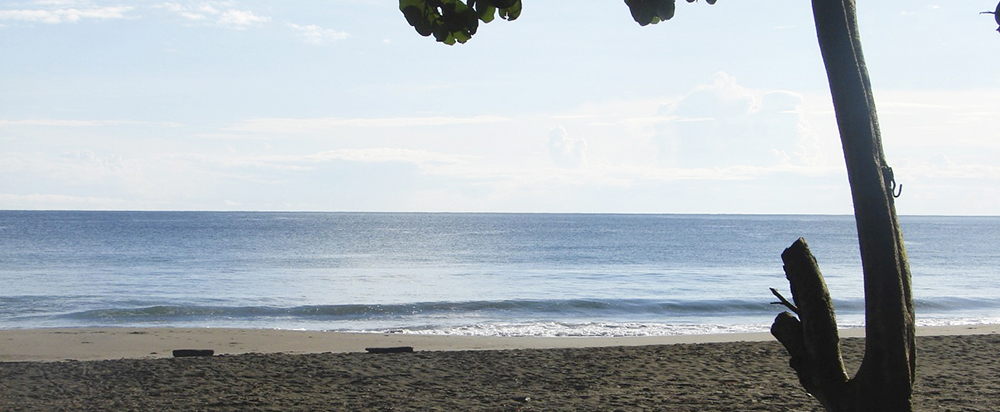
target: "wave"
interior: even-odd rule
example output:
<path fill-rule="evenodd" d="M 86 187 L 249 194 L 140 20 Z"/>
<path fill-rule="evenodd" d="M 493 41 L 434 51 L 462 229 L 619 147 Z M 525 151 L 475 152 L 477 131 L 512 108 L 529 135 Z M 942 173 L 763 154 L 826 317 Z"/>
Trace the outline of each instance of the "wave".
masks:
<path fill-rule="evenodd" d="M 708 315 L 713 316 L 738 315 L 769 312 L 775 309 L 765 301 L 732 300 L 676 301 L 572 299 L 568 300 L 520 300 L 378 304 L 317 305 L 291 307 L 247 306 L 157 306 L 88 310 L 62 315 L 67 318 L 84 319 L 199 318 L 210 317 L 290 317 L 334 319 L 341 320 L 446 315 L 450 316 L 494 314 L 504 317 L 513 317 L 519 314 L 540 317 L 552 315 L 576 317 L 611 315 L 618 316 L 632 314 L 682 316 Z"/>
<path fill-rule="evenodd" d="M 79 310 L 80 302 L 65 303 L 66 297 L 43 296 L 0 297 L 7 309 L 0 312 L 3 328 L 40 327 L 127 327 L 157 326 L 180 327 L 233 327 L 461 335 L 498 336 L 639 336 L 766 331 L 773 317 L 786 308 L 762 299 L 657 300 L 649 299 L 587 299 L 515 300 L 285 306 L 251 306 L 229 305 L 219 301 L 175 304 L 134 300 L 104 301 L 108 307 L 99 307 L 101 299 L 87 298 L 89 309 Z M 918 321 L 924 325 L 1000 323 L 1000 299 L 939 298 L 917 301 Z M 862 326 L 865 305 L 861 298 L 834 301 L 840 327 Z"/>
<path fill-rule="evenodd" d="M 527 322 L 525 323 L 494 323 L 458 326 L 405 328 L 386 330 L 375 330 L 370 332 L 430 335 L 506 337 L 627 337 L 664 336 L 766 332 L 771 325 L 764 323 L 714 324 L 682 324 L 647 322 L 585 322 L 581 323 L 563 322 Z"/>
<path fill-rule="evenodd" d="M 517 300 L 380 304 L 315 305 L 291 307 L 254 306 L 174 306 L 164 305 L 88 310 L 65 314 L 60 317 L 81 320 L 163 320 L 185 318 L 304 318 L 338 320 L 396 319 L 414 317 L 493 317 L 505 319 L 531 319 L 592 318 L 611 317 L 616 318 L 660 316 L 667 318 L 750 316 L 775 314 L 784 309 L 765 300 L 697 300 L 691 301 L 657 300 L 568 299 L 564 300 Z M 917 300 L 918 311 L 942 312 L 957 310 L 1000 308 L 1000 299 L 937 299 L 939 300 Z M 864 311 L 864 300 L 835 300 L 837 313 L 858 313 Z"/>
<path fill-rule="evenodd" d="M 671 301 L 633 300 L 569 299 L 565 300 L 519 300 L 385 304 L 320 305 L 291 307 L 246 306 L 154 306 L 89 310 L 60 315 L 60 319 L 79 325 L 139 326 L 148 325 L 235 327 L 276 327 L 280 329 L 303 329 L 382 333 L 397 333 L 466 336 L 604 337 L 649 336 L 766 331 L 768 325 L 761 322 L 769 321 L 780 309 L 764 301 L 738 300 Z"/>

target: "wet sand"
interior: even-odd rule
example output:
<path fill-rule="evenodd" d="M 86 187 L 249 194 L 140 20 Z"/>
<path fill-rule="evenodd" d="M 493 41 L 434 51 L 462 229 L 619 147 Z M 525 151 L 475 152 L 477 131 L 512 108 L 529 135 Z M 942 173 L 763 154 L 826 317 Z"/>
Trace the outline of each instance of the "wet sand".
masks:
<path fill-rule="evenodd" d="M 0 331 L 0 411 L 196 411 L 310 411 L 820 411 L 821 407 L 800 388 L 782 346 L 766 335 L 707 335 L 692 337 L 614 339 L 574 338 L 478 338 L 222 329 L 52 329 Z M 918 340 L 919 360 L 915 402 L 917 411 L 994 411 L 1000 398 L 1000 335 L 996 326 L 923 329 Z M 859 365 L 863 342 L 859 337 L 844 340 L 845 361 L 851 371 Z M 217 357 L 171 358 L 170 349 L 214 349 Z M 415 353 L 377 354 L 362 353 L 364 347 L 414 346 Z"/>

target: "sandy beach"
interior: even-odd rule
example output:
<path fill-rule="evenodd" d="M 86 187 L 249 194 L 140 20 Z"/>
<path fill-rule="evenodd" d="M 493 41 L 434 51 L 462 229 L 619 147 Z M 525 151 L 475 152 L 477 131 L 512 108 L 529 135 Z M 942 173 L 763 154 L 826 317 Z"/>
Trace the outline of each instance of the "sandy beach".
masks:
<path fill-rule="evenodd" d="M 634 338 L 488 338 L 233 329 L 112 328 L 0 330 L 0 411 L 103 410 L 241 411 L 246 410 L 429 411 L 820 411 L 819 406 L 799 386 L 783 348 L 766 334 L 711 335 Z M 918 339 L 919 359 L 915 404 L 919 411 L 993 411 L 1000 396 L 1000 328 L 996 326 L 922 328 Z M 858 330 L 843 331 L 845 359 L 851 371 L 859 364 L 863 343 Z M 216 357 L 172 358 L 172 349 L 214 349 Z M 366 347 L 413 346 L 415 353 L 365 354 Z"/>

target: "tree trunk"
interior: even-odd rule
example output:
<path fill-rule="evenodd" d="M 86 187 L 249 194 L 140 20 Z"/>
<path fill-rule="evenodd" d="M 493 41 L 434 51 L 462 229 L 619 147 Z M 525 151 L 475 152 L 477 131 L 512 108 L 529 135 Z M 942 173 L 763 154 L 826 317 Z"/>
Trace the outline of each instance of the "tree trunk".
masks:
<path fill-rule="evenodd" d="M 788 349 L 800 381 L 829 411 L 874 411 L 891 412 L 912 410 L 912 390 L 915 374 L 914 312 L 910 284 L 910 274 L 894 204 L 893 192 L 896 184 L 884 158 L 873 96 L 858 34 L 854 0 L 813 0 L 812 4 L 819 42 L 827 72 L 847 167 L 855 212 L 865 284 L 866 314 L 866 346 L 862 365 L 853 379 L 847 379 L 843 371 L 832 306 L 827 306 L 829 298 L 814 260 L 803 241 L 801 247 L 794 245 L 784 254 L 786 271 L 801 318 L 797 320 L 786 312 L 775 320 L 772 332 Z M 822 316 L 807 315 L 803 307 L 830 313 Z M 832 336 L 828 320 L 833 322 Z"/>

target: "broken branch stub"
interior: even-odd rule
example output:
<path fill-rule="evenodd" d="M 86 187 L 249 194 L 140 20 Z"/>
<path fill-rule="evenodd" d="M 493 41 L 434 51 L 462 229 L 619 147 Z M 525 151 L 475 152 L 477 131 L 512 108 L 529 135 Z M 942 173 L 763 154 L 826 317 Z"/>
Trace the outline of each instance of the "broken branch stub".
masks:
<path fill-rule="evenodd" d="M 849 379 L 842 361 L 839 339 L 832 301 L 816 261 L 803 238 L 800 238 L 782 253 L 785 274 L 790 284 L 794 305 L 798 310 L 799 319 L 787 311 L 779 314 L 772 325 L 771 332 L 783 345 L 791 356 L 791 366 L 796 372 L 803 387 L 830 410 L 837 410 L 830 407 L 840 402 Z"/>

